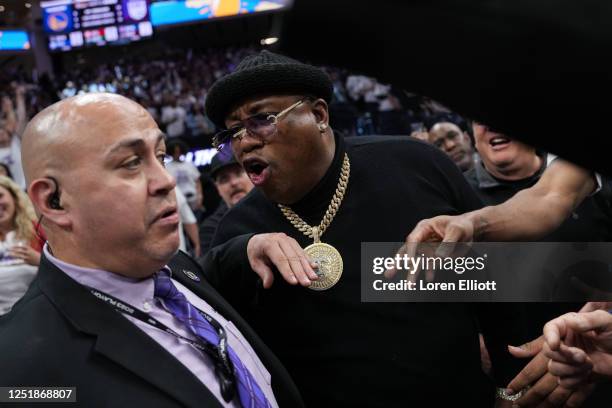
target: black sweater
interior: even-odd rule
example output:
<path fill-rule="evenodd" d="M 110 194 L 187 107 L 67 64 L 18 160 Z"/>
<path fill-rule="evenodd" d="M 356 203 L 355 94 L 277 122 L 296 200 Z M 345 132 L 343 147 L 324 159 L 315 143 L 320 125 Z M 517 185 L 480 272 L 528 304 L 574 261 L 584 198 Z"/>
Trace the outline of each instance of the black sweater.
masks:
<path fill-rule="evenodd" d="M 317 186 L 292 208 L 310 225 L 318 225 L 336 189 L 344 152 L 349 153 L 351 173 L 346 194 L 337 214 L 321 240 L 335 247 L 343 257 L 344 271 L 340 281 L 331 289 L 319 292 L 288 284 L 278 275 L 271 289 L 263 290 L 256 274 L 249 270 L 211 274 L 211 282 L 239 311 L 283 362 L 294 379 L 309 407 L 392 407 L 451 406 L 492 407 L 493 383 L 481 372 L 478 336 L 478 325 L 485 334 L 495 368 L 498 385 L 504 387 L 524 363 L 513 358 L 506 352 L 506 344 L 519 344 L 528 339 L 518 325 L 514 326 L 512 312 L 499 307 L 492 314 L 486 304 L 448 303 L 362 303 L 360 299 L 360 258 L 362 241 L 401 242 L 420 220 L 442 214 L 457 214 L 479 208 L 481 203 L 455 165 L 442 153 L 430 145 L 405 137 L 359 137 L 336 140 L 336 152 L 330 169 Z M 292 226 L 275 205 L 255 188 L 248 196 L 228 212 L 218 227 L 213 246 L 244 233 L 283 232 L 293 237 L 304 247 L 313 242 Z"/>

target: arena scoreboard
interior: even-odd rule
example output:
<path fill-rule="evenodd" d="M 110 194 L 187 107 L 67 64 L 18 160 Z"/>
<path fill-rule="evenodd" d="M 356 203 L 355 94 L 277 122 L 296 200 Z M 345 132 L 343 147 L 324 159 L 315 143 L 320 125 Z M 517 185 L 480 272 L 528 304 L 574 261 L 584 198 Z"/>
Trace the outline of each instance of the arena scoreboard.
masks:
<path fill-rule="evenodd" d="M 43 0 L 41 4 L 44 30 L 48 35 L 49 43 L 49 49 L 53 51 L 58 50 L 66 51 L 87 46 L 103 46 L 109 44 L 121 44 L 140 40 L 152 36 L 153 32 L 149 14 L 149 6 L 150 0 Z"/>

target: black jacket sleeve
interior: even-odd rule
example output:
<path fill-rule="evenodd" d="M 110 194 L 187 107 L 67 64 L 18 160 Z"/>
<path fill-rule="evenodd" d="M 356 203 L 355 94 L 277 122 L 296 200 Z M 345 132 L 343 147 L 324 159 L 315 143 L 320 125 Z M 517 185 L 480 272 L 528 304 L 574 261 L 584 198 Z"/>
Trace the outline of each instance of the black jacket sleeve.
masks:
<path fill-rule="evenodd" d="M 212 246 L 212 242 L 214 235 L 221 220 L 227 211 L 228 209 L 225 203 L 221 203 L 215 212 L 203 221 L 199 228 L 200 247 L 201 251 L 201 256 L 205 256 Z"/>
<path fill-rule="evenodd" d="M 247 253 L 248 241 L 252 238 L 253 234 L 243 234 L 230 239 L 224 243 L 211 248 L 205 257 L 201 258 L 199 262 L 207 279 L 214 288 L 231 304 L 238 309 L 242 309 L 240 306 L 248 305 L 253 301 L 256 294 L 257 285 L 261 285 L 261 280 L 258 276 L 251 268 Z"/>

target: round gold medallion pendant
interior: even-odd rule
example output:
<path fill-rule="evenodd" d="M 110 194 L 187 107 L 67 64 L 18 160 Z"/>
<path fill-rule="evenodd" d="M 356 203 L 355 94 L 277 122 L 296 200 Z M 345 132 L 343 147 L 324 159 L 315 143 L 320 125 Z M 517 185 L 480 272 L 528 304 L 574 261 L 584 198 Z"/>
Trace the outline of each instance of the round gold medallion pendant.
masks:
<path fill-rule="evenodd" d="M 304 249 L 309 258 L 318 264 L 318 270 L 315 270 L 319 276 L 318 280 L 312 282 L 308 289 L 310 289 L 319 291 L 326 290 L 332 287 L 339 281 L 343 271 L 343 263 L 341 255 L 333 246 L 318 242 L 310 245 Z"/>

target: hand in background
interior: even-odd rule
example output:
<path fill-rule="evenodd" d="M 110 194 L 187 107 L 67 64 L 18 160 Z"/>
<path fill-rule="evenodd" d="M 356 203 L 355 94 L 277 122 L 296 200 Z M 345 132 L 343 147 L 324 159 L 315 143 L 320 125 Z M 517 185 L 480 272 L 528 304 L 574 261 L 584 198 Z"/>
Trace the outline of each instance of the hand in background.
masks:
<path fill-rule="evenodd" d="M 590 312 L 565 314 L 547 323 L 544 328 L 544 335 L 545 341 L 544 350 L 545 354 L 550 360 L 548 368 L 551 373 L 559 377 L 560 384 L 565 387 L 573 389 L 589 384 L 598 379 L 604 378 L 612 381 L 612 314 L 602 309 Z"/>
<path fill-rule="evenodd" d="M 12 257 L 24 260 L 24 262 L 30 265 L 38 266 L 40 262 L 40 253 L 35 250 L 27 245 L 14 245 L 9 251 L 9 253 Z"/>
<path fill-rule="evenodd" d="M 510 383 L 507 388 L 511 389 L 516 393 L 524 389 L 529 386 L 531 387 L 514 403 L 521 407 L 548 407 L 579 406 L 588 396 L 592 391 L 593 387 L 582 387 L 574 389 L 568 389 L 559 384 L 559 378 L 548 371 L 548 359 L 544 353 L 544 335 L 519 347 L 508 346 L 510 353 L 516 357 L 521 358 L 534 357 Z"/>

